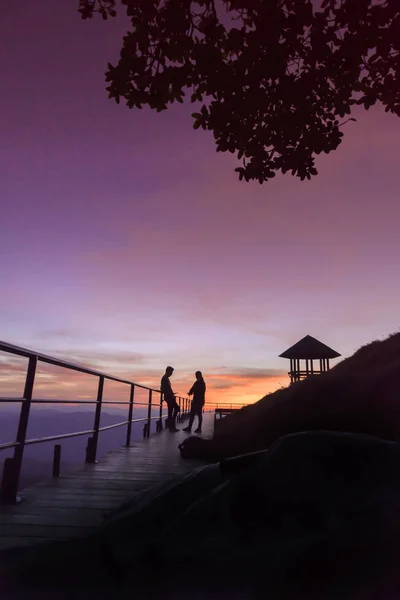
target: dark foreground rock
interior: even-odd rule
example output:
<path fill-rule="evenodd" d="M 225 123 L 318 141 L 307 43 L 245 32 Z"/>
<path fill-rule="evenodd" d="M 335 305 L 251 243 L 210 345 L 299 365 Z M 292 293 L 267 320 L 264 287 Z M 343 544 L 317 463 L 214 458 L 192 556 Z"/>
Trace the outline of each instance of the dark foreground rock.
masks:
<path fill-rule="evenodd" d="M 267 452 L 239 461 L 199 468 L 189 476 L 152 491 L 115 514 L 96 537 L 89 540 L 39 549 L 33 554 L 9 554 L 1 558 L 3 589 L 8 590 L 6 598 L 53 599 L 68 598 L 136 598 L 141 600 L 153 598 L 227 598 L 280 600 L 285 598 L 316 600 L 391 600 L 400 597 L 400 445 L 368 436 L 323 432 L 306 432 L 286 436 L 277 441 Z"/>

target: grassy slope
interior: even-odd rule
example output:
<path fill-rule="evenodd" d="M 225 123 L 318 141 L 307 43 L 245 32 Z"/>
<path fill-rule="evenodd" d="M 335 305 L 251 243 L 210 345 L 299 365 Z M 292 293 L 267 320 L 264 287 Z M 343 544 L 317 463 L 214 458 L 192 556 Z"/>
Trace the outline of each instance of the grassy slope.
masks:
<path fill-rule="evenodd" d="M 252 405 L 220 422 L 213 441 L 208 442 L 208 448 L 217 458 L 266 448 L 275 440 L 284 434 L 310 430 L 342 431 L 371 434 L 385 439 L 400 440 L 400 396 L 399 392 L 400 372 L 400 333 L 391 336 L 383 341 L 376 341 L 362 348 L 324 375 L 312 377 L 269 395 Z"/>

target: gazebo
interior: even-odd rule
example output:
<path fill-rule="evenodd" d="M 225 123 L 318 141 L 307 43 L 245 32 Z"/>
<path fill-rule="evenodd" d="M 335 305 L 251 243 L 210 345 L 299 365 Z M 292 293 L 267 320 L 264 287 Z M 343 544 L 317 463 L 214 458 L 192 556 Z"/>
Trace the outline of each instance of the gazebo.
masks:
<path fill-rule="evenodd" d="M 290 359 L 290 368 L 289 375 L 292 383 L 302 380 L 311 375 L 322 374 L 330 369 L 329 360 L 341 356 L 340 354 L 310 335 L 307 335 L 280 355 L 280 357 Z M 301 359 L 305 361 L 305 367 L 302 371 L 300 364 Z M 314 367 L 314 360 L 319 361 L 319 370 Z"/>

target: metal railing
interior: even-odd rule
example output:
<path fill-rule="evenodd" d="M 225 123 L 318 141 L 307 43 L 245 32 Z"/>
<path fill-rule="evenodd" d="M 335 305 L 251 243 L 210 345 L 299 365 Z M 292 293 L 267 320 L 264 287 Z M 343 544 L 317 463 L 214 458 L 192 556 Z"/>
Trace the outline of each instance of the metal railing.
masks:
<path fill-rule="evenodd" d="M 0 403 L 21 403 L 18 427 L 15 441 L 0 444 L 0 450 L 14 449 L 14 456 L 5 459 L 0 493 L 2 503 L 14 504 L 19 501 L 17 494 L 25 446 L 81 436 L 89 436 L 86 449 L 86 463 L 95 463 L 96 459 L 99 433 L 118 427 L 126 426 L 126 447 L 131 445 L 132 423 L 144 422 L 143 437 L 150 437 L 151 422 L 156 419 L 156 432 L 163 430 L 162 419 L 167 416 L 163 413 L 163 399 L 161 391 L 134 382 L 109 375 L 103 372 L 78 365 L 4 342 L 0 342 L 0 351 L 27 358 L 28 359 L 23 398 L 0 397 Z M 31 406 L 35 404 L 95 404 L 94 422 L 92 429 L 38 438 L 26 439 Z M 98 377 L 97 400 L 63 400 L 33 399 L 33 391 L 37 367 L 39 362 L 45 363 L 97 377 Z M 128 405 L 128 413 L 127 420 L 100 428 L 101 409 L 104 404 Z M 107 380 L 124 384 L 130 386 L 130 392 L 129 401 L 103 401 L 104 384 Z M 192 401 L 187 397 L 175 395 L 180 408 L 179 421 L 185 420 L 189 415 Z M 61 448 L 57 444 L 54 449 L 53 475 L 59 474 L 59 468 Z M 148 406 L 147 417 L 133 419 L 134 406 Z M 135 402 L 135 392 L 137 388 L 148 391 L 148 402 Z M 153 402 L 153 394 L 159 394 L 159 402 Z M 157 417 L 152 414 L 153 407 L 157 407 Z"/>
<path fill-rule="evenodd" d="M 249 405 L 249 403 L 234 402 L 230 403 L 226 402 L 227 403 L 221 402 L 206 402 L 204 406 L 208 406 L 210 410 L 219 409 L 227 410 L 232 409 L 240 409 L 245 407 Z"/>

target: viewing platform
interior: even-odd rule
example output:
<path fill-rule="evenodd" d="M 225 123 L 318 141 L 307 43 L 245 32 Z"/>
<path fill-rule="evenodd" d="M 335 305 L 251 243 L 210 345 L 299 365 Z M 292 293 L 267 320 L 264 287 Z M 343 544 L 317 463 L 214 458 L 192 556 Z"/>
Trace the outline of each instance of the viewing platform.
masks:
<path fill-rule="evenodd" d="M 88 535 L 103 524 L 107 516 L 122 505 L 153 485 L 160 485 L 205 463 L 181 458 L 178 445 L 190 435 L 182 430 L 190 412 L 191 402 L 189 398 L 175 395 L 180 410 L 177 425 L 180 430 L 174 433 L 165 428 L 166 408 L 161 391 L 82 366 L 0 341 L 0 352 L 27 359 L 23 397 L 0 397 L 0 405 L 11 404 L 19 408 L 16 431 L 7 430 L 7 436 L 15 436 L 14 441 L 0 442 L 0 450 L 7 454 L 1 478 L 0 531 L 0 550 L 33 545 L 44 542 L 69 539 Z M 39 399 L 34 393 L 35 376 L 40 362 L 64 369 L 89 375 L 97 380 L 97 398 L 92 400 L 71 400 Z M 85 429 L 79 421 L 80 430 L 51 435 L 28 437 L 28 426 L 32 419 L 32 408 L 36 405 L 60 406 L 81 404 L 92 409 L 93 426 Z M 26 450 L 33 445 L 54 443 L 52 472 L 33 485 L 22 485 L 21 475 Z M 104 388 L 107 381 L 116 382 L 124 387 L 128 400 L 116 402 L 121 410 L 118 423 L 102 426 L 101 418 L 108 406 L 117 404 L 105 398 Z M 86 452 L 82 452 L 82 463 L 73 468 L 63 469 L 62 444 L 72 441 L 77 444 L 77 437 L 86 445 Z M 119 448 L 107 451 L 100 459 L 98 444 L 102 432 L 121 427 L 124 441 L 119 443 Z M 214 411 L 206 403 L 203 418 L 202 437 L 211 437 L 214 430 Z M 143 425 L 143 439 L 137 439 Z"/>
<path fill-rule="evenodd" d="M 87 535 L 103 524 L 106 516 L 127 501 L 132 500 L 136 495 L 153 485 L 165 482 L 202 464 L 200 461 L 182 459 L 177 446 L 190 435 L 182 431 L 175 433 L 165 430 L 150 437 L 133 442 L 131 447 L 124 447 L 110 451 L 96 464 L 85 464 L 78 470 L 55 477 L 19 492 L 22 501 L 14 505 L 0 505 L 0 550 L 16 547 L 83 536 Z M 209 437 L 213 434 L 214 420 L 213 413 L 205 412 L 203 420 L 203 437 Z M 181 423 L 177 426 L 183 428 L 185 424 Z"/>

